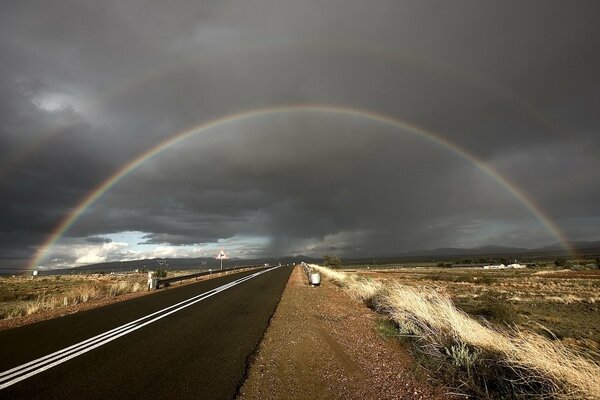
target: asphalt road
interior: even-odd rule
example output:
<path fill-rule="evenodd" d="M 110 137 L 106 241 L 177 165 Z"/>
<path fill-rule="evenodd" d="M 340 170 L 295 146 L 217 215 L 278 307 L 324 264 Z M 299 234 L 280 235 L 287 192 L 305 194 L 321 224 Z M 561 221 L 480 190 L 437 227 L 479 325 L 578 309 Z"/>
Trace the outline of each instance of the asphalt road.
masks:
<path fill-rule="evenodd" d="M 0 399 L 226 399 L 234 397 L 244 378 L 248 358 L 255 350 L 279 301 L 292 268 L 282 267 L 251 277 L 257 271 L 238 273 L 176 288 L 170 288 L 155 294 L 31 325 L 0 332 L 0 372 L 0 386 L 8 386 L 0 390 Z M 54 353 L 52 357 L 38 360 Z M 45 366 L 57 364 L 46 370 Z M 13 382 L 26 376 L 22 381 Z"/>

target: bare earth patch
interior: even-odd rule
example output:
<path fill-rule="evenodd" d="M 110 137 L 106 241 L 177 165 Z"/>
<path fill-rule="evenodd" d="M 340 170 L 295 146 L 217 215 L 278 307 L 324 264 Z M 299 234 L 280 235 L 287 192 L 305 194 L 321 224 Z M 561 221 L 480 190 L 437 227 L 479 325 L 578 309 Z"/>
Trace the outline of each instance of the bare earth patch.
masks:
<path fill-rule="evenodd" d="M 377 334 L 375 328 L 378 317 L 375 313 L 350 298 L 338 288 L 326 280 L 319 288 L 310 288 L 301 267 L 295 267 L 269 327 L 249 369 L 248 377 L 240 390 L 239 399 L 434 399 L 449 398 L 441 387 L 432 386 L 425 371 L 419 369 L 416 363 L 397 341 L 384 339 Z"/>

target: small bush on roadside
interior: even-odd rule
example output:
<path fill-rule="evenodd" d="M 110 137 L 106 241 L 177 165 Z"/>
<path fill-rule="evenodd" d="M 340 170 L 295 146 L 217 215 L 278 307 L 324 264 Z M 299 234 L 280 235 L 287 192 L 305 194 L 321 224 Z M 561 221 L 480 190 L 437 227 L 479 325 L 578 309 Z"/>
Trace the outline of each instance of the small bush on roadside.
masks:
<path fill-rule="evenodd" d="M 161 278 L 165 278 L 167 275 L 167 271 L 165 269 L 159 268 L 157 269 L 156 270 L 154 274 L 155 276 L 156 277 L 160 279 Z"/>
<path fill-rule="evenodd" d="M 474 366 L 477 361 L 481 351 L 473 348 L 469 346 L 462 342 L 460 342 L 445 348 L 445 352 L 449 358 L 450 363 L 456 367 L 462 368 L 466 370 L 468 376 L 471 376 Z"/>

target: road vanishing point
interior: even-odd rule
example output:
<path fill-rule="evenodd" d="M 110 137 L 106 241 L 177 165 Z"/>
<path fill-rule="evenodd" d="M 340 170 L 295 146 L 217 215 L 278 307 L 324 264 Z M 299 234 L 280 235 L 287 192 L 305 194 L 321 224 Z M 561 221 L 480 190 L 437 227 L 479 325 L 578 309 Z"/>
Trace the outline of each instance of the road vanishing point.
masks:
<path fill-rule="evenodd" d="M 248 364 L 264 333 L 279 301 L 292 269 L 289 266 L 236 273 L 188 285 L 161 291 L 157 293 L 58 318 L 0 332 L 0 380 L 0 399 L 136 399 L 145 398 L 168 399 L 233 399 L 244 378 Z"/>

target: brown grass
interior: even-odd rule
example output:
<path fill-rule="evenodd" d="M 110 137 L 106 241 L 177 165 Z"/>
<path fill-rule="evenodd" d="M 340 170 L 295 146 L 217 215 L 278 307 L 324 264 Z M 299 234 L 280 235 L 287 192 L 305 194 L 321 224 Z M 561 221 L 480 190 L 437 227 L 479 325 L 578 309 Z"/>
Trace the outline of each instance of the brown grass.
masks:
<path fill-rule="evenodd" d="M 600 399 L 600 365 L 559 342 L 550 340 L 539 334 L 514 328 L 501 329 L 475 320 L 456 307 L 449 297 L 431 288 L 407 286 L 393 282 L 366 279 L 355 274 L 345 273 L 314 265 L 310 265 L 324 275 L 346 289 L 351 296 L 373 306 L 380 311 L 387 313 L 402 330 L 417 335 L 432 348 L 447 349 L 457 345 L 467 345 L 498 356 L 498 362 L 507 366 L 517 373 L 522 381 L 512 383 L 525 387 L 541 387 L 546 393 L 531 393 L 540 396 L 553 396 L 563 399 Z M 537 382 L 542 385 L 531 385 Z M 449 340 L 455 344 L 449 345 Z"/>
<path fill-rule="evenodd" d="M 4 300 L 0 305 L 0 319 L 12 318 L 34 314 L 43 311 L 80 304 L 96 299 L 119 296 L 128 293 L 136 292 L 145 289 L 145 277 L 140 274 L 124 276 L 113 276 L 91 275 L 86 277 L 78 276 L 45 277 L 34 280 L 22 278 L 3 279 L 0 287 Z"/>

